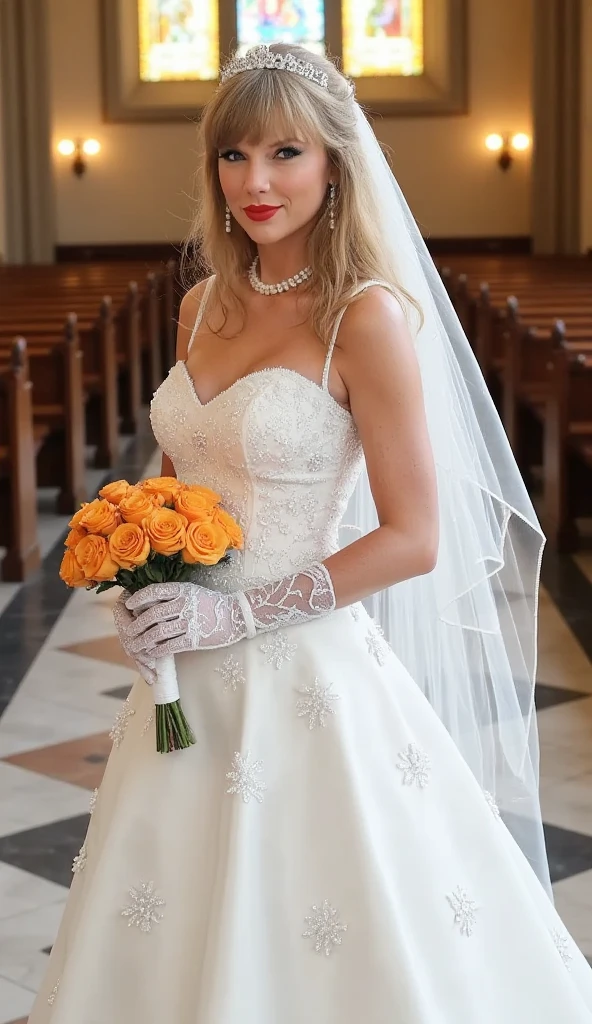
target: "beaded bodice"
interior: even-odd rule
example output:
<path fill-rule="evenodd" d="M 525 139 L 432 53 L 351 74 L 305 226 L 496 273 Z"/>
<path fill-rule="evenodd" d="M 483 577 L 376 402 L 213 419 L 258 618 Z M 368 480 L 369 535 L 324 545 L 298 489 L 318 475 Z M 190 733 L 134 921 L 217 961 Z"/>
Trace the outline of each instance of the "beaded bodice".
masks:
<path fill-rule="evenodd" d="M 208 571 L 208 586 L 223 590 L 239 589 L 265 580 L 275 580 L 320 561 L 338 549 L 338 527 L 362 465 L 362 449 L 352 417 L 329 393 L 324 382 L 319 384 L 290 369 L 277 367 L 249 373 L 207 403 L 201 403 L 183 360 L 176 363 L 155 394 L 151 406 L 151 420 L 157 442 L 171 460 L 179 480 L 211 487 L 221 494 L 224 506 L 241 524 L 245 537 L 244 550 L 234 552 L 231 563 Z"/>

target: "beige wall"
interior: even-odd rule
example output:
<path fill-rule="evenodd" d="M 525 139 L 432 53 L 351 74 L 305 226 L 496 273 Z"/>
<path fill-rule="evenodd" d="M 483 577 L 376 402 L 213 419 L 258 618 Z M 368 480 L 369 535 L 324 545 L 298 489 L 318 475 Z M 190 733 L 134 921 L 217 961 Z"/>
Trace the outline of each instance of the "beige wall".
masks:
<path fill-rule="evenodd" d="M 592 0 L 584 0 L 583 7 L 584 22 L 582 36 L 583 53 L 582 68 L 582 219 L 581 239 L 583 251 L 592 250 Z"/>
<path fill-rule="evenodd" d="M 530 131 L 531 33 L 530 0 L 470 0 L 470 115 L 461 117 L 384 120 L 376 125 L 378 135 L 391 149 L 396 173 L 424 233 L 434 236 L 524 235 L 530 232 L 530 157 L 522 155 L 509 173 L 503 174 L 483 145 L 484 136 L 495 130 Z M 195 128 L 191 125 L 102 124 L 101 113 L 98 0 L 47 0 L 49 12 L 53 141 L 78 135 L 99 137 L 104 149 L 82 180 L 74 178 L 65 159 L 55 155 L 58 231 L 57 243 L 130 242 L 177 240 L 184 235 L 190 206 L 184 194 L 190 191 L 195 161 Z"/>

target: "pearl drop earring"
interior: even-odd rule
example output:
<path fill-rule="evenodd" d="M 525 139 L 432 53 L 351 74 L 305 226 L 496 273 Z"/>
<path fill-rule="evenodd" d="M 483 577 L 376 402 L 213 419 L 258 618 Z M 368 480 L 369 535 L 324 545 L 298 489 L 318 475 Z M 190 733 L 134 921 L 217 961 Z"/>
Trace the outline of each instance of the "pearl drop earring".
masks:
<path fill-rule="evenodd" d="M 226 233 L 231 233 L 231 217 L 230 210 L 228 204 L 226 204 L 225 227 Z"/>
<path fill-rule="evenodd" d="M 335 207 L 335 199 L 336 187 L 335 183 L 331 182 L 330 186 L 329 207 L 329 227 L 332 232 L 335 228 L 335 217 L 334 213 Z"/>

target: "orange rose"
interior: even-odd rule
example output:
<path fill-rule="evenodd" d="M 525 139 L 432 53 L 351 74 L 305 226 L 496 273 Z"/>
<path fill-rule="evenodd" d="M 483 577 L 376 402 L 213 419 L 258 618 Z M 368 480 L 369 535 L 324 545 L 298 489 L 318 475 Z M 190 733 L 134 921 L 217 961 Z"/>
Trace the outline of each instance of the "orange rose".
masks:
<path fill-rule="evenodd" d="M 213 505 L 217 504 L 222 500 L 220 494 L 207 487 L 199 485 L 192 485 L 182 484 L 181 489 L 200 494 Z"/>
<path fill-rule="evenodd" d="M 186 533 L 186 543 L 183 552 L 183 560 L 188 564 L 198 563 L 209 565 L 216 564 L 224 555 L 229 545 L 226 531 L 217 523 L 213 522 L 193 522 L 188 525 Z"/>
<path fill-rule="evenodd" d="M 112 580 L 120 567 L 110 556 L 108 542 L 103 536 L 93 534 L 85 537 L 76 545 L 75 555 L 87 580 L 99 582 Z"/>
<path fill-rule="evenodd" d="M 98 492 L 99 496 L 107 500 L 118 506 L 123 497 L 124 498 L 130 489 L 130 485 L 126 480 L 122 479 L 107 484 Z"/>
<path fill-rule="evenodd" d="M 79 541 L 86 536 L 86 530 L 79 528 L 71 529 L 65 541 L 65 546 L 68 548 L 74 549 Z"/>
<path fill-rule="evenodd" d="M 150 551 L 150 542 L 141 527 L 134 523 L 122 523 L 109 538 L 109 551 L 112 558 L 121 568 L 130 569 L 146 564 Z"/>
<path fill-rule="evenodd" d="M 243 545 L 243 533 L 241 527 L 229 513 L 221 508 L 214 509 L 213 521 L 217 523 L 223 528 L 227 535 L 230 546 L 234 548 L 238 548 L 242 549 Z"/>
<path fill-rule="evenodd" d="M 179 551 L 185 547 L 186 531 L 187 522 L 186 518 L 175 511 L 167 508 L 153 508 L 151 514 L 145 518 L 142 525 L 150 543 L 151 548 L 160 554 L 171 555 Z"/>
<path fill-rule="evenodd" d="M 221 499 L 212 491 L 195 488 L 181 488 L 174 500 L 175 509 L 187 518 L 188 522 L 199 522 L 210 521 L 217 503 L 211 500 L 213 496 L 218 500 Z"/>
<path fill-rule="evenodd" d="M 88 586 L 88 581 L 77 559 L 73 550 L 67 548 L 64 554 L 60 568 L 59 573 L 60 578 L 65 582 L 67 586 L 75 588 L 77 587 Z"/>
<path fill-rule="evenodd" d="M 103 536 L 109 536 L 121 522 L 121 518 L 115 505 L 104 499 L 97 498 L 86 506 L 84 513 L 76 525 L 85 529 L 92 534 L 99 534 Z"/>
<path fill-rule="evenodd" d="M 142 490 L 151 495 L 162 495 L 165 503 L 172 504 L 181 486 L 176 477 L 155 477 L 146 479 L 139 484 Z"/>
<path fill-rule="evenodd" d="M 119 512 L 124 521 L 133 523 L 137 525 L 141 525 L 144 519 L 151 514 L 157 502 L 161 506 L 164 502 L 161 496 L 152 496 L 138 487 L 131 487 L 126 495 L 121 501 L 119 505 Z"/>
<path fill-rule="evenodd" d="M 79 526 L 81 518 L 82 518 L 88 506 L 88 503 L 84 502 L 86 503 L 82 503 L 80 509 L 75 513 L 73 517 L 70 521 L 68 525 L 72 528 L 76 528 Z"/>

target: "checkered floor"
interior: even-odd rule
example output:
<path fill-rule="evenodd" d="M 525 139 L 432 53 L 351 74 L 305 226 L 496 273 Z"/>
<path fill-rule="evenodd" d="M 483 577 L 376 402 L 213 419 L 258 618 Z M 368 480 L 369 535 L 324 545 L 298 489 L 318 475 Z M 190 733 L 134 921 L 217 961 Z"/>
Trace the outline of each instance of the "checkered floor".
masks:
<path fill-rule="evenodd" d="M 87 827 L 91 795 L 100 782 L 111 745 L 108 733 L 135 676 L 115 637 L 111 612 L 113 593 L 98 596 L 78 590 L 69 596 L 55 579 L 60 545 L 46 559 L 41 581 L 15 592 L 0 617 L 0 669 L 2 673 L 0 736 L 0 1023 L 25 1021 L 42 977 L 67 897 L 73 859 L 81 847 Z M 592 957 L 592 556 L 561 560 L 548 556 L 541 599 L 539 679 L 537 701 L 541 746 L 542 799 L 548 849 L 558 910 L 586 956 Z"/>

